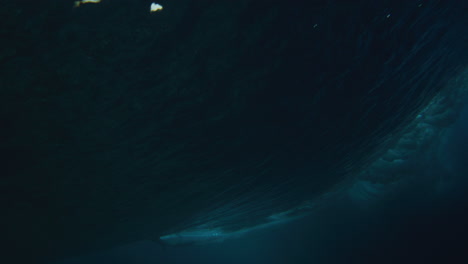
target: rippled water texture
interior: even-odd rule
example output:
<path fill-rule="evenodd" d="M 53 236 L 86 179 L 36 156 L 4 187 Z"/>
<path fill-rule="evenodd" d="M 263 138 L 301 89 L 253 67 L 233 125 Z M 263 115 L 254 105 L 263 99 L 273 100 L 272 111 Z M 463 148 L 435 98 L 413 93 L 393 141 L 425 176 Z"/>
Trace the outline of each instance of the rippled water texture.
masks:
<path fill-rule="evenodd" d="M 240 236 L 256 227 L 263 228 L 308 214 L 324 200 L 338 193 L 363 206 L 381 193 L 392 193 L 390 185 L 411 174 L 418 161 L 412 158 L 456 118 L 463 92 L 454 82 L 464 80 L 467 58 L 466 4 L 461 1 L 359 1 L 308 1 L 289 3 L 275 1 L 161 1 L 162 10 L 150 12 L 150 2 L 114 0 L 75 4 L 71 1 L 56 0 L 29 2 L 6 0 L 0 11 L 3 22 L 0 32 L 0 85 L 2 102 L 0 109 L 3 162 L 1 181 L 3 209 L 2 225 L 8 229 L 2 234 L 13 248 L 6 250 L 35 263 L 72 256 L 146 239 L 168 244 L 198 244 L 201 235 L 215 242 Z"/>

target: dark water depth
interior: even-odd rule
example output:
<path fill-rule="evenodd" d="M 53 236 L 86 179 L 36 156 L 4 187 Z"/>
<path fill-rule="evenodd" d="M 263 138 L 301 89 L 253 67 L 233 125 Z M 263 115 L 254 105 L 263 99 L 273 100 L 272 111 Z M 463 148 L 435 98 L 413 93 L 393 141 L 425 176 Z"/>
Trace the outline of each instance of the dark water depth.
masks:
<path fill-rule="evenodd" d="M 117 263 L 114 254 L 104 250 L 142 242 L 133 248 L 115 250 L 143 256 L 141 260 L 117 257 L 124 263 L 152 261 L 182 263 L 226 263 L 229 255 L 245 254 L 251 263 L 270 263 L 273 259 L 287 263 L 326 262 L 318 250 L 328 254 L 336 249 L 338 263 L 351 253 L 382 255 L 400 250 L 401 235 L 414 234 L 407 244 L 424 243 L 428 230 L 441 225 L 449 226 L 448 232 L 459 232 L 450 226 L 461 227 L 461 208 L 466 208 L 462 176 L 457 176 L 453 185 L 434 184 L 440 175 L 465 175 L 466 147 L 463 128 L 456 130 L 457 136 L 446 136 L 461 112 L 463 89 L 466 84 L 468 6 L 464 1 L 296 1 L 292 2 L 241 0 L 237 1 L 181 0 L 161 1 L 162 11 L 150 12 L 151 1 L 105 0 L 99 3 L 76 3 L 62 0 L 28 1 L 4 0 L 0 11 L 0 153 L 3 157 L 0 173 L 3 237 L 7 244 L 5 257 L 15 262 L 44 263 L 89 254 L 105 255 L 97 263 Z M 310 220 L 318 213 L 323 224 L 293 224 L 296 234 L 309 234 L 289 242 L 286 228 L 256 230 L 279 250 L 265 247 L 262 254 L 247 235 L 221 243 L 176 249 L 156 244 L 167 242 L 160 238 L 174 233 L 179 240 L 195 235 L 217 241 L 243 234 L 247 230 L 303 215 L 305 210 Z M 363 236 L 361 241 L 353 242 L 359 227 L 365 233 L 384 232 L 389 240 L 365 244 L 376 235 Z M 393 217 L 401 228 L 388 238 L 387 225 L 381 221 Z M 438 201 L 437 190 L 455 195 L 432 209 L 430 201 Z M 196 258 L 207 251 L 220 253 L 212 259 Z M 369 229 L 358 225 L 360 217 L 370 218 Z M 436 146 L 447 146 L 449 139 L 457 138 L 451 149 L 439 150 Z M 446 238 L 444 229 L 435 229 L 435 237 Z M 338 190 L 343 193 L 329 201 L 324 198 Z M 171 257 L 186 251 L 189 257 L 175 260 Z M 355 243 L 360 248 L 354 252 L 347 247 Z M 447 201 L 454 206 L 444 210 Z"/>

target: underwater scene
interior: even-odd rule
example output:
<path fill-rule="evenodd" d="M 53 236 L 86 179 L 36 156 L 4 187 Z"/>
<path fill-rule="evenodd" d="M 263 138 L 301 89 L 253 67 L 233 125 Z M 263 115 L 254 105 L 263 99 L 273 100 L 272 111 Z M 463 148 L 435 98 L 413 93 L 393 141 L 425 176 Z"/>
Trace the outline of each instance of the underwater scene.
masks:
<path fill-rule="evenodd" d="M 0 177 L 4 245 L 1 263 L 88 264 L 126 263 L 205 264 L 388 263 L 468 263 L 468 0 L 353 1 L 335 0 L 286 1 L 238 0 L 57 0 L 29 1 L 5 0 L 0 9 L 0 131 L 2 163 Z"/>

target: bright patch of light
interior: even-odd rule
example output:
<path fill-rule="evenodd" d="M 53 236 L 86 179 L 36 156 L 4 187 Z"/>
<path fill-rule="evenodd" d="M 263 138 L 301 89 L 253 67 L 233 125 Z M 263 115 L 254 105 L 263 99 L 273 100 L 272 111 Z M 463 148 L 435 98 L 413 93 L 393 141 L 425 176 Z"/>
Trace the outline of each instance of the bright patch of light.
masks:
<path fill-rule="evenodd" d="M 152 3 L 150 7 L 150 12 L 154 12 L 162 10 L 163 8 L 160 4 L 154 3 Z"/>

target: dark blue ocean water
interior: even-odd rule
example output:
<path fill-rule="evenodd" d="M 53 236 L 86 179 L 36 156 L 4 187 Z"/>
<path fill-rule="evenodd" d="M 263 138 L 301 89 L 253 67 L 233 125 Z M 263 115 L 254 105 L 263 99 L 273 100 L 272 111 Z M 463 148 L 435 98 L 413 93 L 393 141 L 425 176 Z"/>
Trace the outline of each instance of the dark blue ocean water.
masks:
<path fill-rule="evenodd" d="M 327 208 L 315 211 L 309 215 L 289 223 L 251 233 L 243 237 L 212 244 L 176 247 L 165 247 L 151 241 L 141 241 L 110 250 L 58 262 L 63 264 L 96 263 L 396 263 L 435 263 L 466 261 L 468 208 L 467 204 L 468 168 L 466 161 L 468 145 L 468 108 L 464 108 L 458 122 L 444 135 L 445 141 L 432 155 L 438 156 L 441 163 L 429 170 L 419 167 L 417 179 L 398 191 L 392 198 L 381 200 L 373 206 L 366 207 L 346 200 L 342 200 L 327 204 Z M 433 183 L 433 173 L 438 173 L 439 181 Z M 435 185 L 440 185 L 437 191 Z"/>
<path fill-rule="evenodd" d="M 104 0 L 95 2 L 52 0 L 36 2 L 5 0 L 0 11 L 3 23 L 0 29 L 0 149 L 3 159 L 0 184 L 5 244 L 5 263 L 367 263 L 463 263 L 467 261 L 468 111 L 466 107 L 468 84 L 468 5 L 464 0 L 360 1 L 321 0 L 288 2 L 247 0 L 229 1 L 168 0 L 159 2 L 163 9 L 150 13 L 151 0 Z"/>

